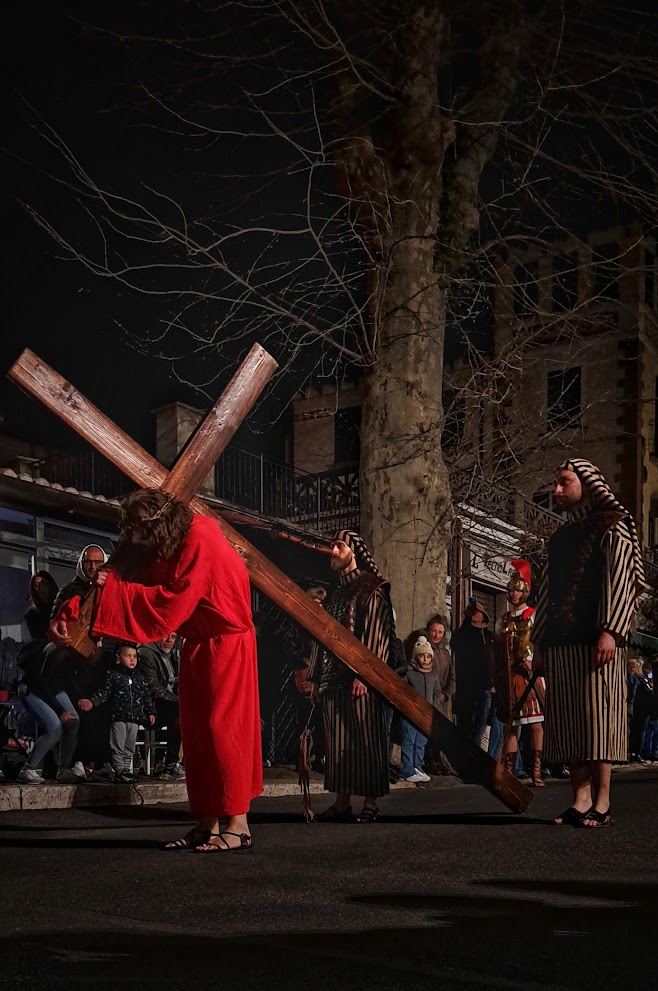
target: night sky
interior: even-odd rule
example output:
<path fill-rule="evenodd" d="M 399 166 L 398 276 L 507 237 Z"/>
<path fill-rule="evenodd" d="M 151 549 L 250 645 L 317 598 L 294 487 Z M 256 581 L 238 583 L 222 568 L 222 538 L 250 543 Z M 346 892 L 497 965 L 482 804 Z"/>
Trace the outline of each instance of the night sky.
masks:
<path fill-rule="evenodd" d="M 3 146 L 6 171 L 1 204 L 5 245 L 4 274 L 5 331 L 0 341 L 0 368 L 4 373 L 23 347 L 29 346 L 141 443 L 153 449 L 153 408 L 175 400 L 206 408 L 216 399 L 254 338 L 236 339 L 232 328 L 220 346 L 190 358 L 189 340 L 182 331 L 172 352 L 184 356 L 174 366 L 157 356 L 158 344 L 146 356 L 127 344 L 126 333 L 151 342 L 165 325 L 175 304 L 157 295 L 141 295 L 66 258 L 57 243 L 35 224 L 21 204 L 27 204 L 80 248 L 99 247 L 93 207 L 61 182 L 70 176 L 47 138 L 57 135 L 98 183 L 140 200 L 162 193 L 181 201 L 192 218 L 210 218 L 216 230 L 228 231 L 256 215 L 275 225 L 295 224 L 295 211 L 304 211 L 305 178 L 285 158 L 285 142 L 222 138 L 210 142 L 192 131 L 177 136 L 175 122 L 151 96 L 162 94 L 175 106 L 203 107 L 217 103 L 206 119 L 225 130 L 244 128 L 247 110 L 234 96 L 240 88 L 260 90 L 259 99 L 285 133 L 291 133 L 296 100 L 312 124 L 298 88 L 275 87 L 271 69 L 253 62 L 253 51 L 279 50 L 284 73 L 299 65 L 299 52 L 289 38 L 279 37 L 280 25 L 246 12 L 249 5 L 230 5 L 232 23 L 212 13 L 203 22 L 202 4 L 180 2 L 162 6 L 147 0 L 102 5 L 64 1 L 56 4 L 24 3 L 12 6 L 12 25 L 5 23 L 2 52 L 7 81 Z M 550 236 L 551 228 L 582 232 L 628 219 L 606 188 L 586 188 L 568 172 L 566 182 L 558 181 L 558 166 L 533 164 L 531 197 L 514 186 L 514 172 L 525 175 L 524 159 L 502 142 L 500 154 L 487 170 L 480 186 L 484 201 L 499 200 L 496 210 L 482 213 L 482 240 L 504 228 Z M 290 397 L 308 380 L 312 367 L 317 382 L 355 376 L 327 352 L 319 365 L 310 347 L 292 374 L 278 376 L 234 443 L 282 460 L 284 435 L 291 433 Z M 79 447 L 81 442 L 1 375 L 0 412 L 6 433 L 65 447 Z M 469 319 L 472 298 L 466 291 L 446 332 L 446 354 L 455 355 L 465 335 L 485 353 L 491 346 L 491 325 L 486 303 Z M 339 293 L 312 290 L 308 306 L 316 325 L 333 328 L 347 312 Z M 583 129 L 578 120 L 567 141 L 559 125 L 552 125 L 542 147 L 557 160 L 574 161 Z M 164 35 L 200 36 L 197 64 L 173 46 L 143 42 L 144 35 Z M 203 336 L 221 321 L 223 303 L 194 305 L 190 325 Z M 298 258 L 302 269 L 311 253 L 307 242 L 282 239 L 281 257 L 267 255 L 267 265 Z M 217 66 L 216 53 L 224 50 L 248 56 L 232 84 Z M 365 298 L 357 280 L 365 258 L 348 243 L 340 260 L 355 281 L 357 303 Z M 331 162 L 320 175 L 312 209 L 322 210 L 335 192 Z M 287 356 L 286 327 L 269 337 L 266 313 L 262 340 L 282 364 Z M 235 242 L 234 266 L 242 271 L 261 246 L 249 239 Z M 636 10 L 627 16 L 632 32 L 652 46 L 646 12 Z M 596 137 L 604 163 L 616 154 L 609 141 Z M 190 288 L 202 294 L 204 274 L 190 276 Z M 150 287 L 158 292 L 167 278 L 160 269 Z M 615 163 L 620 175 L 629 173 L 623 156 Z M 534 100 L 530 79 L 520 95 Z M 460 81 L 450 65 L 450 87 Z M 655 91 L 645 84 L 647 102 Z M 319 103 L 329 103 L 319 87 Z"/>
<path fill-rule="evenodd" d="M 178 182 L 188 187 L 198 179 L 185 173 L 186 161 L 172 157 L 172 147 L 133 110 L 134 83 L 144 74 L 152 78 L 165 69 L 167 54 L 135 51 L 83 28 L 73 17 L 90 15 L 88 5 L 68 3 L 49 5 L 26 3 L 13 8 L 13 29 L 3 32 L 3 58 L 7 73 L 6 116 L 3 145 L 6 174 L 2 199 L 2 223 L 5 236 L 4 284 L 5 328 L 0 344 L 0 413 L 6 433 L 71 449 L 83 443 L 7 380 L 4 373 L 25 345 L 35 351 L 137 440 L 152 449 L 154 441 L 153 409 L 175 399 L 205 408 L 218 396 L 247 348 L 244 342 L 226 353 L 212 373 L 219 376 L 204 392 L 178 381 L 168 362 L 143 356 L 126 343 L 122 327 L 139 336 L 141 327 L 152 329 L 167 315 L 158 300 L 144 299 L 62 257 L 62 250 L 29 216 L 20 203 L 27 203 L 53 224 L 85 242 L 88 233 L 67 190 L 56 181 L 63 174 L 57 157 L 36 131 L 52 127 L 93 176 L 131 191 L 140 180 L 174 191 Z M 292 381 L 252 413 L 249 424 L 238 433 L 237 446 L 260 450 L 279 460 L 283 454 L 283 435 L 289 428 L 290 413 L 282 410 L 297 383 Z M 129 25 L 136 30 L 144 29 L 155 6 L 150 2 L 114 6 L 114 22 L 101 10 L 106 26 Z M 180 368 L 187 381 L 203 383 L 208 373 L 208 358 L 203 363 Z"/>

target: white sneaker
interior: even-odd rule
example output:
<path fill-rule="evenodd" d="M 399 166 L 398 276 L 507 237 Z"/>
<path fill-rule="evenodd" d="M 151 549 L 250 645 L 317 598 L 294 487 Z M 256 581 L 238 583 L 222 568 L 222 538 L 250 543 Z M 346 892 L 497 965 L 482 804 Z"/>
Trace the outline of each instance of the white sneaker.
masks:
<path fill-rule="evenodd" d="M 416 783 L 420 783 L 424 781 L 424 777 L 418 772 L 414 770 L 414 774 L 408 777 L 404 778 L 400 777 L 400 781 L 403 781 L 416 784 Z"/>
<path fill-rule="evenodd" d="M 76 776 L 82 779 L 86 779 L 87 775 L 83 764 L 80 760 L 72 765 L 71 769 Z"/>
<path fill-rule="evenodd" d="M 57 771 L 56 778 L 56 782 L 61 783 L 78 784 L 81 780 L 79 775 L 72 768 L 61 768 Z"/>
<path fill-rule="evenodd" d="M 415 768 L 415 774 L 419 776 L 422 782 L 428 782 L 432 779 L 429 775 L 422 771 L 422 769 Z"/>
<path fill-rule="evenodd" d="M 18 783 L 22 783 L 39 784 L 44 783 L 44 779 L 37 771 L 26 766 L 24 766 L 19 772 L 16 779 Z"/>

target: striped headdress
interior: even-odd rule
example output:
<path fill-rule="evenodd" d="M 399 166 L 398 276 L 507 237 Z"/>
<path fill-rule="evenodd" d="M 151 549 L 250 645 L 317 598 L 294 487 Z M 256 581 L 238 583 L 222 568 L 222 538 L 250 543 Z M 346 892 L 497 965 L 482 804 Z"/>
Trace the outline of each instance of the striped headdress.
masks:
<path fill-rule="evenodd" d="M 632 558 L 633 577 L 636 595 L 639 596 L 649 588 L 645 578 L 643 558 L 635 523 L 631 515 L 616 498 L 599 468 L 585 459 L 576 458 L 565 461 L 557 468 L 557 472 L 566 470 L 574 472 L 590 493 L 593 505 L 596 509 L 609 510 L 625 514 L 625 522 L 629 531 L 633 547 Z"/>
<path fill-rule="evenodd" d="M 380 579 L 385 580 L 383 576 L 377 567 L 373 558 L 365 542 L 361 536 L 354 531 L 346 530 L 339 530 L 334 536 L 333 541 L 342 541 L 350 547 L 355 555 L 357 566 L 360 571 L 366 571 L 373 574 Z"/>

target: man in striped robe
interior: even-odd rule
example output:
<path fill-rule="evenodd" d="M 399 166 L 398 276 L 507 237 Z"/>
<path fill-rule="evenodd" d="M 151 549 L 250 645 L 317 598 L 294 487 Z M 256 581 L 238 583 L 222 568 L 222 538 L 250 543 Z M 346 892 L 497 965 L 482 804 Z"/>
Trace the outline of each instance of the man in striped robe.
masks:
<path fill-rule="evenodd" d="M 592 827 L 607 826 L 611 821 L 610 802 L 611 763 L 627 760 L 626 677 L 626 644 L 639 595 L 646 589 L 641 552 L 633 519 L 614 496 L 599 469 L 586 460 L 572 459 L 562 464 L 556 473 L 555 503 L 568 514 L 568 521 L 549 540 L 547 563 L 539 597 L 533 634 L 535 671 L 546 674 L 545 761 L 569 764 L 574 799 L 571 807 L 553 821 L 558 824 Z"/>
<path fill-rule="evenodd" d="M 325 788 L 336 795 L 334 803 L 316 818 L 320 821 L 353 821 L 351 795 L 365 796 L 364 807 L 355 822 L 372 823 L 378 818 L 377 797 L 389 793 L 388 752 L 384 703 L 357 678 L 351 670 L 329 651 L 323 650 L 310 678 L 316 683 L 324 717 L 325 737 Z M 389 586 L 378 570 L 362 538 L 355 532 L 343 530 L 336 534 L 332 547 L 331 568 L 339 573 L 338 586 L 326 602 L 326 610 L 386 664 L 389 656 L 389 644 L 393 625 Z"/>

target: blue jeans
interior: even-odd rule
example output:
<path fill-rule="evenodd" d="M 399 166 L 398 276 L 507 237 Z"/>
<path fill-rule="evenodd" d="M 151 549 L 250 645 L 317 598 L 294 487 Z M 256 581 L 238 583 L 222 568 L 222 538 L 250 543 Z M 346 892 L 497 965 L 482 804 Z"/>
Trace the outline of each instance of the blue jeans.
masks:
<path fill-rule="evenodd" d="M 503 725 L 499 719 L 495 718 L 490 726 L 490 734 L 488 748 L 488 753 L 493 759 L 497 759 L 498 757 L 503 738 L 504 732 Z"/>
<path fill-rule="evenodd" d="M 43 732 L 38 736 L 26 766 L 34 770 L 40 768 L 47 753 L 54 748 L 58 767 L 68 769 L 71 765 L 73 754 L 76 746 L 80 719 L 69 697 L 63 690 L 54 695 L 64 709 L 75 714 L 75 718 L 63 726 L 57 713 L 38 696 L 29 692 L 23 699 L 24 706 L 35 718 Z"/>
<path fill-rule="evenodd" d="M 474 713 L 473 728 L 470 735 L 473 740 L 479 747 L 483 738 L 486 729 L 488 716 L 491 705 L 492 697 L 492 693 L 488 690 L 482 692 L 476 703 Z"/>
<path fill-rule="evenodd" d="M 649 759 L 658 755 L 658 719 L 653 719 L 648 722 L 645 731 L 642 752 L 641 756 Z"/>
<path fill-rule="evenodd" d="M 428 738 L 421 733 L 411 724 L 402 718 L 400 722 L 401 738 L 401 751 L 400 778 L 405 779 L 411 777 L 417 769 L 422 771 L 422 763 Z"/>

